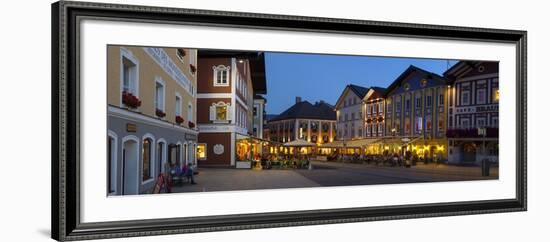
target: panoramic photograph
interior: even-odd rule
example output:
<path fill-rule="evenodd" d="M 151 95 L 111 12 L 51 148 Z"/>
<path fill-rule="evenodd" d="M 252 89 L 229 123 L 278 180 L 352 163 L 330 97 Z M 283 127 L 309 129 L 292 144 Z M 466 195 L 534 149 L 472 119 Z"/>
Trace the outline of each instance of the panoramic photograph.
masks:
<path fill-rule="evenodd" d="M 388 57 L 252 51 L 108 45 L 107 50 L 107 99 L 106 162 L 107 196 L 173 193 L 214 192 L 265 189 L 279 189 L 436 182 L 479 181 L 499 179 L 499 63 L 494 61 Z"/>

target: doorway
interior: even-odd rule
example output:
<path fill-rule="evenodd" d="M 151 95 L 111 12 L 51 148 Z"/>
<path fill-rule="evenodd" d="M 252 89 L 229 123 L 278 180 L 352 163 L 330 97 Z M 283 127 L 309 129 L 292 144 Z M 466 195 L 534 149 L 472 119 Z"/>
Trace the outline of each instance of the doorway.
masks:
<path fill-rule="evenodd" d="M 127 140 L 123 142 L 123 165 L 123 195 L 133 195 L 138 194 L 138 162 L 139 164 L 138 142 L 135 140 Z"/>

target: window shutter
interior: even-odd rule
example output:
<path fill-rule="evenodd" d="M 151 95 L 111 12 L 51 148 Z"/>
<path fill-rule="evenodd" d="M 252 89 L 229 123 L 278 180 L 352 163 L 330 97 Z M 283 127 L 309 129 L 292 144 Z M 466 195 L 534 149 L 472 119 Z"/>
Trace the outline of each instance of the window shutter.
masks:
<path fill-rule="evenodd" d="M 209 118 L 211 122 L 212 121 L 216 120 L 216 106 L 210 106 Z"/>
<path fill-rule="evenodd" d="M 226 114 L 227 120 L 233 120 L 233 113 L 231 109 L 231 105 L 227 105 Z"/>

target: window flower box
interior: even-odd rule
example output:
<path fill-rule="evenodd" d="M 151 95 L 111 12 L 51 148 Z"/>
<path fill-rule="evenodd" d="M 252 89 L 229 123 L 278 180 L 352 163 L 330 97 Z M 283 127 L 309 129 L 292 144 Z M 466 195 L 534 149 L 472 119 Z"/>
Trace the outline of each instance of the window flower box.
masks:
<path fill-rule="evenodd" d="M 184 119 L 180 116 L 179 115 L 175 117 L 175 122 L 178 124 L 180 124 L 184 122 Z"/>
<path fill-rule="evenodd" d="M 189 121 L 188 124 L 189 129 L 190 128 L 194 128 L 195 126 L 195 124 L 193 122 Z"/>
<path fill-rule="evenodd" d="M 156 109 L 156 113 L 155 111 L 156 116 L 162 118 L 166 116 L 166 113 L 159 109 Z"/>
<path fill-rule="evenodd" d="M 122 103 L 128 107 L 134 109 L 135 109 L 141 106 L 141 100 L 137 97 L 133 95 L 133 94 L 129 92 L 123 91 L 122 94 Z"/>

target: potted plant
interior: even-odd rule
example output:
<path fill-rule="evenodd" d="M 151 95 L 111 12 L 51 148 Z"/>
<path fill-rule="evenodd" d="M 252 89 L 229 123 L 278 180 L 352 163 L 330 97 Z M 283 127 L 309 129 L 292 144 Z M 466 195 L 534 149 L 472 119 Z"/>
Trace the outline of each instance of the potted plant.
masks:
<path fill-rule="evenodd" d="M 133 95 L 133 94 L 129 92 L 123 91 L 122 94 L 122 103 L 128 107 L 128 108 L 135 109 L 141 106 L 141 100 L 137 97 Z"/>
<path fill-rule="evenodd" d="M 195 126 L 195 124 L 193 122 L 189 121 L 188 124 L 189 129 L 190 128 L 194 128 Z"/>
<path fill-rule="evenodd" d="M 159 109 L 156 109 L 156 113 L 155 111 L 156 116 L 162 118 L 166 116 L 166 113 Z"/>
<path fill-rule="evenodd" d="M 182 117 L 178 115 L 175 117 L 175 121 L 176 123 L 181 125 L 184 121 L 183 117 Z"/>
<path fill-rule="evenodd" d="M 188 65 L 190 66 L 190 70 L 193 74 L 196 73 L 197 68 L 195 68 L 197 67 L 192 64 Z"/>

